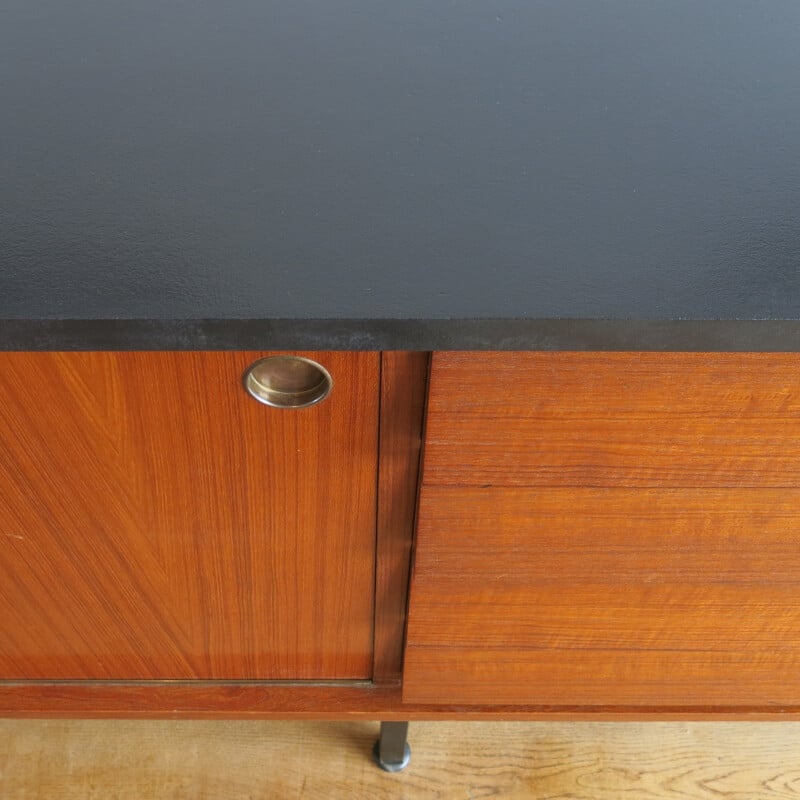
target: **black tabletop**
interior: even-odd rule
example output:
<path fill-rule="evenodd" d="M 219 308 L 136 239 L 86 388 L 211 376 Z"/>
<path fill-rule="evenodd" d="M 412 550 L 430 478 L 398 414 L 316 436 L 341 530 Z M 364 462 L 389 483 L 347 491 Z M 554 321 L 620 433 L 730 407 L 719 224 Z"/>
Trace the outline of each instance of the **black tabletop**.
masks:
<path fill-rule="evenodd" d="M 195 0 L 5 0 L 0 11 L 0 348 L 166 347 L 567 347 L 800 349 L 800 2 L 787 0 Z"/>

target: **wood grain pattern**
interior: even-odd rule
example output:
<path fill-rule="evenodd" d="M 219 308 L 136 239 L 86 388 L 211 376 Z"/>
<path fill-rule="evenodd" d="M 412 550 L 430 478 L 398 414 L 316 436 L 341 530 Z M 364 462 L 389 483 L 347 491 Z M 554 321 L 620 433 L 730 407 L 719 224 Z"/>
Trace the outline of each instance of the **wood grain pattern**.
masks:
<path fill-rule="evenodd" d="M 291 682 L 281 683 L 201 681 L 96 682 L 88 681 L 48 683 L 0 681 L 0 715 L 6 717 L 60 718 L 67 717 L 96 718 L 173 718 L 200 719 L 225 718 L 270 719 L 499 720 L 594 720 L 617 721 L 644 720 L 800 720 L 800 705 L 779 707 L 747 705 L 731 706 L 585 706 L 522 705 L 516 702 L 487 704 L 408 703 L 403 701 L 400 686 L 337 681 L 322 685 L 311 682 Z"/>
<path fill-rule="evenodd" d="M 586 353 L 531 352 L 527 353 L 434 353 L 425 449 L 425 485 L 611 486 L 800 487 L 800 358 L 794 354 L 714 353 Z"/>
<path fill-rule="evenodd" d="M 682 587 L 749 586 L 793 590 L 800 580 L 797 531 L 800 520 L 800 490 L 663 489 L 497 488 L 476 492 L 472 487 L 426 487 L 420 505 L 419 534 L 426 544 L 416 552 L 415 572 L 419 578 L 437 581 L 443 592 L 460 590 L 464 571 L 471 573 L 486 567 L 487 553 L 492 553 L 492 568 L 501 579 L 503 589 L 559 586 L 566 576 L 584 588 L 609 582 L 665 585 L 679 578 Z M 482 588 L 491 591 L 491 582 Z"/>
<path fill-rule="evenodd" d="M 800 497 L 794 477 L 798 462 L 793 454 L 800 436 L 800 357 L 792 355 L 612 354 L 539 353 L 535 354 L 434 354 L 403 696 L 409 702 L 541 704 L 578 707 L 715 706 L 719 709 L 753 705 L 778 709 L 800 702 L 800 689 L 793 677 L 800 668 L 800 546 Z"/>
<path fill-rule="evenodd" d="M 414 703 L 495 704 L 534 703 L 588 707 L 608 704 L 633 708 L 638 706 L 689 707 L 694 703 L 735 713 L 738 705 L 773 707 L 775 717 L 783 716 L 784 704 L 797 705 L 797 686 L 786 686 L 797 671 L 797 654 L 717 650 L 704 653 L 683 648 L 617 646 L 605 649 L 588 639 L 579 646 L 533 648 L 454 646 L 409 647 L 406 656 L 408 681 L 404 686 L 404 699 Z"/>
<path fill-rule="evenodd" d="M 645 724 L 484 722 L 480 723 L 415 723 L 410 727 L 411 763 L 405 772 L 387 775 L 371 763 L 370 752 L 379 730 L 376 722 L 284 722 L 90 721 L 74 720 L 22 721 L 0 720 L 0 796 L 23 800 L 100 800 L 113 797 L 117 800 L 242 800 L 280 798 L 371 800 L 496 798 L 528 800 L 781 800 L 800 797 L 800 724 Z"/>
<path fill-rule="evenodd" d="M 420 352 L 384 352 L 381 356 L 381 389 L 376 579 L 375 633 L 373 679 L 375 683 L 399 683 L 401 677 L 411 552 L 414 530 L 423 418 L 426 392 L 429 354 Z"/>
<path fill-rule="evenodd" d="M 239 384 L 244 369 L 264 352 L 198 353 L 4 353 L 0 358 L 0 674 L 4 679 L 363 678 L 371 675 L 378 409 L 378 353 L 310 353 L 334 375 L 335 388 L 324 404 L 297 411 L 272 410 L 250 399 Z"/>

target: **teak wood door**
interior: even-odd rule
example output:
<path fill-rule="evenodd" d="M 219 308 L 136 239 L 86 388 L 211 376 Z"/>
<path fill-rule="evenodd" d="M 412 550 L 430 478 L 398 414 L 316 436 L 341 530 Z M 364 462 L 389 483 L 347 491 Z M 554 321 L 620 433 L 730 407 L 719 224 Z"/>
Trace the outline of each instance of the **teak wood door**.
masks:
<path fill-rule="evenodd" d="M 411 595 L 403 697 L 409 702 L 525 704 L 551 708 L 714 708 L 775 710 L 800 703 L 800 360 L 795 354 L 611 353 L 436 353 L 432 364 L 415 564 Z"/>
<path fill-rule="evenodd" d="M 308 353 L 330 371 L 335 387 L 324 403 L 298 410 L 274 409 L 250 399 L 241 386 L 242 373 L 250 363 L 268 353 L 6 353 L 0 354 L 0 680 L 295 679 L 361 679 L 372 674 L 379 363 L 378 353 Z"/>

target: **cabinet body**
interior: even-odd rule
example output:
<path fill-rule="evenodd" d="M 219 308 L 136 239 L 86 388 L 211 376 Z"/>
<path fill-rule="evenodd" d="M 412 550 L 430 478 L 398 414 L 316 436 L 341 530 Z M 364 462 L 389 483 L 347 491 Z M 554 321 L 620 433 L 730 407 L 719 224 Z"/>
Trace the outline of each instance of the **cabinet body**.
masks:
<path fill-rule="evenodd" d="M 2 353 L 0 417 L 3 551 L 0 555 L 0 708 L 5 714 L 367 717 L 416 718 L 799 716 L 800 702 L 793 677 L 800 660 L 800 547 L 800 394 L 794 389 L 800 359 L 794 354 L 509 352 L 428 353 L 308 353 L 332 373 L 335 390 L 318 406 L 294 411 L 271 409 L 254 402 L 241 388 L 241 372 L 264 352 L 186 353 Z M 407 589 L 415 511 L 416 541 L 405 637 Z"/>
<path fill-rule="evenodd" d="M 123 3 L 10 1 L 0 22 L 0 714 L 362 715 L 369 717 L 665 713 L 800 714 L 794 678 L 798 655 L 796 512 L 798 477 L 796 378 L 800 354 L 800 46 L 800 3 L 720 0 L 517 2 L 499 9 L 481 2 L 214 2 L 192 7 L 152 0 Z M 263 350 L 312 353 L 334 377 L 333 394 L 316 408 L 280 413 L 260 406 L 242 391 L 241 373 Z M 433 353 L 427 433 L 423 425 L 429 354 Z M 408 591 L 416 526 L 415 576 Z"/>

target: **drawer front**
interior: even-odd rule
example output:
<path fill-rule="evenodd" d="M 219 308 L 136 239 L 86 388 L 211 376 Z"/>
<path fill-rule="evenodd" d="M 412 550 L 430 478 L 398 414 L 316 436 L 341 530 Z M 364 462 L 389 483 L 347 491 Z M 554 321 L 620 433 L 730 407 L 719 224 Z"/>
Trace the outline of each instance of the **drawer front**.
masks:
<path fill-rule="evenodd" d="M 303 679 L 364 678 L 371 674 L 375 554 L 375 525 L 379 355 L 375 353 L 304 353 L 328 369 L 335 383 L 329 397 L 319 404 L 299 409 L 271 408 L 246 394 L 241 378 L 248 365 L 270 353 L 228 353 L 2 353 L 0 361 L 0 679 Z"/>
<path fill-rule="evenodd" d="M 404 680 L 405 701 L 439 703 L 507 703 L 565 707 L 768 707 L 800 703 L 796 674 L 800 665 L 800 356 L 779 354 L 551 353 L 436 353 L 433 359 Z"/>

